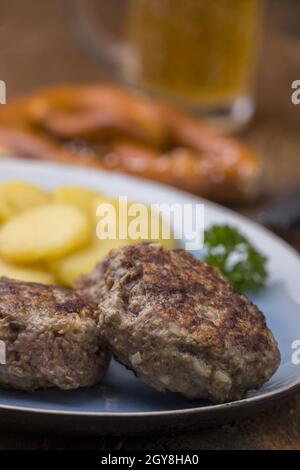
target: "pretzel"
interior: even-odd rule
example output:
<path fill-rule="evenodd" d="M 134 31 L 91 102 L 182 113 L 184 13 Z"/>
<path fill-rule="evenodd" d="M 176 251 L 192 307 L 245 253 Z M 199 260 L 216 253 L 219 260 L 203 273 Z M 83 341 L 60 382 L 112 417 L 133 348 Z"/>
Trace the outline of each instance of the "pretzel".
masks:
<path fill-rule="evenodd" d="M 223 135 L 203 122 L 175 109 L 167 104 L 145 98 L 109 85 L 70 85 L 47 89 L 0 107 L 0 149 L 27 158 L 40 159 L 128 173 L 132 175 L 155 180 L 206 197 L 224 202 L 248 200 L 256 196 L 261 165 L 258 156 L 238 140 Z"/>

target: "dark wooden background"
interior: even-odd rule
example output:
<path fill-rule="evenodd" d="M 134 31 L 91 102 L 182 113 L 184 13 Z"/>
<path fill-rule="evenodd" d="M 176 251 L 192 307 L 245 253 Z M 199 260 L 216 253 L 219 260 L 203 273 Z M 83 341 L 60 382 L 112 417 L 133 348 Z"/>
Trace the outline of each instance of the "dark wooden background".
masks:
<path fill-rule="evenodd" d="M 291 103 L 291 82 L 300 78 L 300 0 L 273 0 L 268 3 L 266 11 L 259 65 L 257 93 L 257 111 L 251 124 L 242 136 L 262 154 L 265 169 L 261 199 L 255 205 L 239 207 L 235 209 L 255 219 L 266 204 L 281 197 L 300 184 L 300 105 L 296 106 Z M 100 80 L 109 76 L 107 70 L 88 53 L 80 40 L 74 17 L 75 1 L 57 0 L 0 0 L 0 79 L 6 80 L 8 99 L 42 86 L 64 82 L 82 82 Z M 59 436 L 59 430 L 56 436 L 21 434 L 4 430 L 0 431 L 0 449 L 166 449 L 300 449 L 300 393 L 295 393 L 282 404 L 273 406 L 269 411 L 216 428 L 178 435 L 153 436 L 126 438 L 83 437 Z M 282 234 L 292 244 L 300 250 L 300 238 L 298 230 Z"/>

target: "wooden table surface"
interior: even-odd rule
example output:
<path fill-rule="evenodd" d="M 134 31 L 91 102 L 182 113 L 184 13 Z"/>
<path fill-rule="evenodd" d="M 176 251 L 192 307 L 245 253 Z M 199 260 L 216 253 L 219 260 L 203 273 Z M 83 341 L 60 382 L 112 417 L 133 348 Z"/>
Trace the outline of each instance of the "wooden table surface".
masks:
<path fill-rule="evenodd" d="M 242 137 L 261 153 L 265 166 L 262 198 L 254 205 L 235 208 L 254 219 L 265 204 L 280 197 L 300 185 L 300 105 L 296 106 L 291 103 L 291 81 L 300 78 L 300 2 L 296 0 L 272 0 L 266 9 L 263 44 L 261 48 L 257 96 L 257 111 L 251 124 Z M 15 0 L 2 0 L 0 7 L 0 79 L 6 80 L 8 99 L 42 86 L 64 82 L 84 82 L 107 78 L 107 71 L 89 55 L 80 42 L 73 16 L 74 2 L 58 0 L 45 1 L 29 0 L 22 2 Z M 275 405 L 269 411 L 216 428 L 186 434 L 122 438 L 56 436 L 21 434 L 4 430 L 0 431 L 0 449 L 163 449 L 300 449 L 300 393 L 295 393 L 283 403 Z M 300 251 L 300 234 L 296 231 L 283 235 Z"/>

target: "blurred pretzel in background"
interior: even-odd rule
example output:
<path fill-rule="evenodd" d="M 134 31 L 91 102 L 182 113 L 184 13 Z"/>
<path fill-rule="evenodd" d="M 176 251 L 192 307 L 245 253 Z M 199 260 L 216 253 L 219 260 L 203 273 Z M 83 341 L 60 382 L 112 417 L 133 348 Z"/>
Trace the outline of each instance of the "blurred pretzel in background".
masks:
<path fill-rule="evenodd" d="M 31 158 L 123 172 L 174 186 L 198 195 L 223 202 L 246 201 L 253 199 L 258 191 L 258 181 L 261 169 L 260 161 L 256 154 L 238 140 L 223 135 L 206 124 L 166 104 L 139 96 L 110 85 L 69 85 L 47 89 L 17 100 L 0 108 L 0 141 L 1 153 Z"/>

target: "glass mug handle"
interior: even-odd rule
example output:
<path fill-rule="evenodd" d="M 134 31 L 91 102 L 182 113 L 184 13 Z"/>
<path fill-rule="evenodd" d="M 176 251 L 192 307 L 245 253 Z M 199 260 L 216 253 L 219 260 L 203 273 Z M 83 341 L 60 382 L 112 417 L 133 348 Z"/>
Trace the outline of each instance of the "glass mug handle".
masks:
<path fill-rule="evenodd" d="M 109 2 L 96 0 L 76 0 L 75 5 L 75 18 L 77 26 L 77 32 L 84 46 L 92 56 L 106 65 L 111 71 L 119 73 L 125 60 L 127 64 L 133 54 L 132 49 L 127 41 L 122 36 L 122 31 L 125 27 L 128 10 L 129 0 L 110 0 Z"/>

